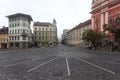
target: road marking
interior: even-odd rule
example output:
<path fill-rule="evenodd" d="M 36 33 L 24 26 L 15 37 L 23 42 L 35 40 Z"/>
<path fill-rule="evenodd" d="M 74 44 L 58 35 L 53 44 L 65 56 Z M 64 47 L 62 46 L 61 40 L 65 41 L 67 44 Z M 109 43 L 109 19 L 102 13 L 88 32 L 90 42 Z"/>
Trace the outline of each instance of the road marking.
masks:
<path fill-rule="evenodd" d="M 34 59 L 25 61 L 18 63 L 11 64 L 3 66 L 4 67 L 8 67 L 21 64 L 24 63 L 32 61 L 39 60 L 39 57 L 38 59 Z"/>
<path fill-rule="evenodd" d="M 44 65 L 45 65 L 50 62 L 56 59 L 58 59 L 56 58 L 58 57 L 54 58 L 42 64 L 35 67 L 28 70 L 27 73 L 32 71 Z"/>
<path fill-rule="evenodd" d="M 66 62 L 67 66 L 68 76 L 70 76 L 71 75 L 69 66 L 68 59 L 66 56 Z"/>
<path fill-rule="evenodd" d="M 77 59 L 88 64 L 93 66 L 94 67 L 98 68 L 102 70 L 112 74 L 115 75 L 116 73 L 112 71 L 102 67 L 94 64 L 83 59 L 78 58 L 80 59 L 76 58 Z"/>

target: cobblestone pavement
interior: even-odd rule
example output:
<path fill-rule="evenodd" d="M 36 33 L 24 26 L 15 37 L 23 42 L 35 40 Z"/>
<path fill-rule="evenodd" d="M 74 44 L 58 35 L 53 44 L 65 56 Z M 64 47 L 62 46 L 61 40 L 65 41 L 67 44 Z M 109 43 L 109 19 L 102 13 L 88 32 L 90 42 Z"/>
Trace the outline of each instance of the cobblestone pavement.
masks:
<path fill-rule="evenodd" d="M 20 50 L 0 50 L 0 80 L 120 80 L 120 54 L 118 53 L 112 53 L 100 51 L 93 51 L 85 49 L 86 48 L 64 46 L 62 45 L 57 45 L 59 46 L 48 48 L 35 48 Z"/>

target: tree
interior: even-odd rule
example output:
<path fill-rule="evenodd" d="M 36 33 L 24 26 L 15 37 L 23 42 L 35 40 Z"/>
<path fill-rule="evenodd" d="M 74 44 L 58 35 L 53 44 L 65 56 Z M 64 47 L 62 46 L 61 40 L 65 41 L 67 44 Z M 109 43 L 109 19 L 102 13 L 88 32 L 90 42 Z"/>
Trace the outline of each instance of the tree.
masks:
<path fill-rule="evenodd" d="M 113 33 L 114 33 L 115 41 L 119 43 L 120 43 L 120 28 L 116 28 Z"/>
<path fill-rule="evenodd" d="M 116 44 L 117 49 L 120 49 L 120 28 L 109 26 L 106 24 L 103 25 L 104 32 L 108 31 L 109 37 L 112 37 L 112 42 L 117 43 L 117 46 Z M 112 34 L 112 35 L 111 36 L 111 34 Z"/>
<path fill-rule="evenodd" d="M 95 47 L 97 43 L 101 41 L 103 37 L 103 33 L 98 31 L 95 31 L 91 29 L 88 30 L 87 30 L 83 33 L 83 37 L 82 38 L 85 42 L 90 43 L 88 42 L 92 42 L 93 45 L 94 43 L 94 47 Z"/>

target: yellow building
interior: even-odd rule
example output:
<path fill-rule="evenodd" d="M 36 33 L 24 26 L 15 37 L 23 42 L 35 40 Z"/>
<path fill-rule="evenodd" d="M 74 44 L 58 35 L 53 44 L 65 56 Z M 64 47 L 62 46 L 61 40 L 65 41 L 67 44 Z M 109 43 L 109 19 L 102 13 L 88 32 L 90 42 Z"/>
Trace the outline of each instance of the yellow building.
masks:
<path fill-rule="evenodd" d="M 4 27 L 0 29 L 0 48 L 8 48 L 8 27 L 6 27 L 2 26 Z"/>

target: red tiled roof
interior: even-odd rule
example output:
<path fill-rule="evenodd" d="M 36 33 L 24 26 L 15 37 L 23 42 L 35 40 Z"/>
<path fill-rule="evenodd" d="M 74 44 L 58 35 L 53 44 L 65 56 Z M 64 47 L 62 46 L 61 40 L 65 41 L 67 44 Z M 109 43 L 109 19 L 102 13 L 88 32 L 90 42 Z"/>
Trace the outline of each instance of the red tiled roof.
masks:
<path fill-rule="evenodd" d="M 0 34 L 8 34 L 8 27 L 4 27 L 0 29 Z"/>
<path fill-rule="evenodd" d="M 91 19 L 88 20 L 84 22 L 79 24 L 77 28 L 85 27 L 87 25 L 91 24 Z"/>
<path fill-rule="evenodd" d="M 73 28 L 68 32 L 70 32 L 76 29 L 78 29 L 84 27 L 89 24 L 91 24 L 91 19 L 88 20 L 84 22 L 79 24 Z"/>

